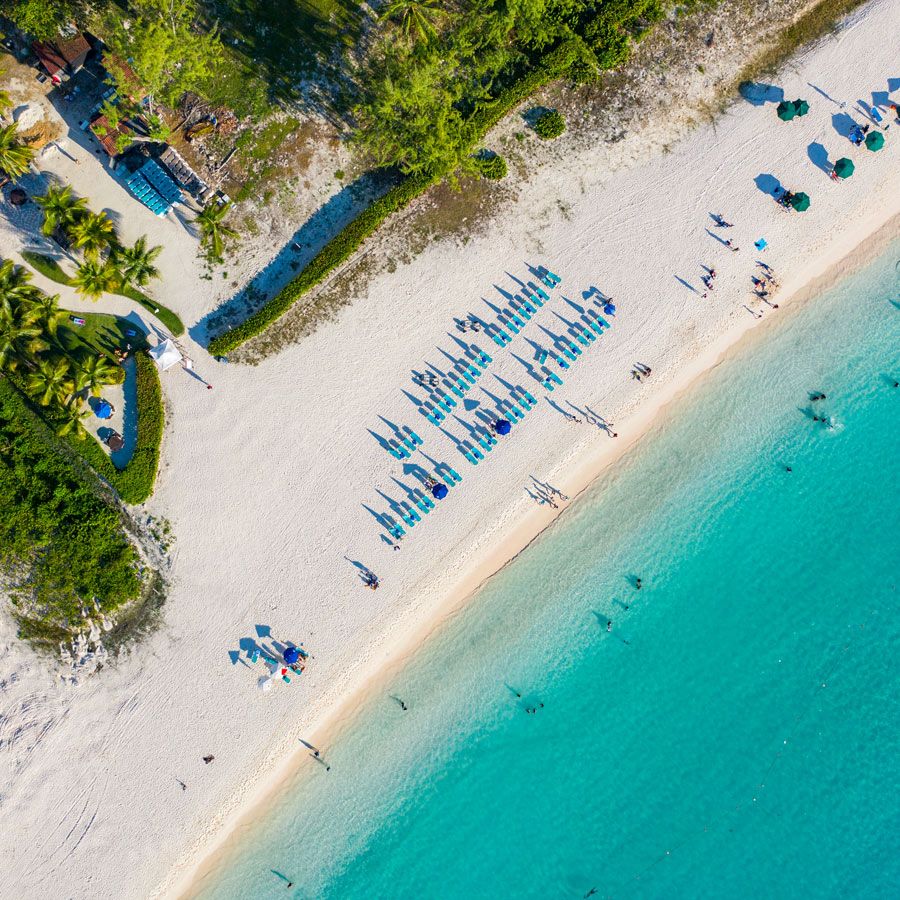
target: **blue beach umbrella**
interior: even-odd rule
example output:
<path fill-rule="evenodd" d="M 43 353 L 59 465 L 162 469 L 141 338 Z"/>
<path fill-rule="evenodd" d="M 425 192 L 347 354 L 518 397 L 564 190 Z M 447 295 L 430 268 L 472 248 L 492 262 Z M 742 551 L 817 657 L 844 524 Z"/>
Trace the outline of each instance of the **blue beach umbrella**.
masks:
<path fill-rule="evenodd" d="M 289 665 L 295 664 L 299 659 L 300 654 L 296 647 L 287 647 L 283 654 L 285 662 Z"/>
<path fill-rule="evenodd" d="M 495 423 L 494 427 L 497 433 L 501 435 L 506 435 L 510 433 L 511 429 L 511 424 L 508 420 L 500 419 Z"/>
<path fill-rule="evenodd" d="M 603 308 L 606 315 L 615 315 L 616 309 L 615 305 L 611 303 L 607 303 Z"/>
<path fill-rule="evenodd" d="M 113 410 L 111 405 L 107 400 L 103 400 L 96 406 L 95 413 L 98 418 L 103 419 L 107 419 L 111 418 Z"/>
<path fill-rule="evenodd" d="M 446 485 L 441 483 L 439 483 L 432 486 L 431 491 L 432 495 L 437 499 L 444 499 L 448 493 L 448 489 Z"/>

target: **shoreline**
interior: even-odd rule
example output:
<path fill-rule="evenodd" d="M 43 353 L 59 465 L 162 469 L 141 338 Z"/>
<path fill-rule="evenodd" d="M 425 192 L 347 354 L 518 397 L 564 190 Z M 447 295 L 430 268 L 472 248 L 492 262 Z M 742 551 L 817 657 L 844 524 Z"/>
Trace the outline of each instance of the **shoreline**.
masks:
<path fill-rule="evenodd" d="M 835 252 L 784 284 L 777 298 L 781 315 L 743 320 L 721 334 L 718 340 L 684 366 L 679 373 L 619 425 L 621 442 L 610 445 L 604 434 L 598 447 L 579 455 L 572 472 L 563 478 L 550 475 L 568 494 L 571 500 L 557 511 L 535 507 L 516 520 L 510 528 L 499 527 L 473 566 L 442 594 L 429 617 L 392 640 L 381 661 L 354 674 L 355 685 L 315 716 L 304 737 L 317 745 L 334 745 L 344 729 L 352 726 L 359 713 L 409 661 L 439 634 L 449 620 L 467 608 L 487 582 L 532 545 L 602 478 L 642 446 L 648 433 L 678 404 L 689 401 L 693 390 L 714 370 L 736 353 L 750 348 L 752 340 L 762 340 L 783 321 L 833 285 L 871 262 L 900 236 L 900 203 L 881 205 L 865 226 L 846 230 L 831 249 Z M 221 823 L 190 862 L 176 867 L 152 896 L 190 899 L 202 888 L 204 880 L 232 860 L 247 832 L 263 825 L 262 806 L 290 780 L 301 777 L 304 760 L 314 770 L 302 745 L 282 759 L 278 767 L 251 789 L 251 796 Z"/>

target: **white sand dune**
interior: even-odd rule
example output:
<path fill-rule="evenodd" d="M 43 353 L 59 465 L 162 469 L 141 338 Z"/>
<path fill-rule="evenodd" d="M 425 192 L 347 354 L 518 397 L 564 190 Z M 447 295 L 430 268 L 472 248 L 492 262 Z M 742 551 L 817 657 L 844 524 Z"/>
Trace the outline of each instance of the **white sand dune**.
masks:
<path fill-rule="evenodd" d="M 175 890 L 235 815 L 301 756 L 298 740 L 352 709 L 359 692 L 552 517 L 524 494 L 533 475 L 571 494 L 639 434 L 660 407 L 750 328 L 784 316 L 784 302 L 900 213 L 900 125 L 890 125 L 880 154 L 854 148 L 834 129 L 834 114 L 862 120 L 855 102 L 900 85 L 896 48 L 900 9 L 892 0 L 876 0 L 777 79 L 788 98 L 807 97 L 813 110 L 801 121 L 779 123 L 772 105 L 735 104 L 712 126 L 695 130 L 665 153 L 608 177 L 604 146 L 535 175 L 515 206 L 466 247 L 437 242 L 395 273 L 377 275 L 361 298 L 310 337 L 254 368 L 215 364 L 197 350 L 197 370 L 215 386 L 211 391 L 177 369 L 163 377 L 169 417 L 158 489 L 148 508 L 170 520 L 177 538 L 163 628 L 115 668 L 72 688 L 57 684 L 3 624 L 0 693 L 2 897 L 138 898 Z M 467 336 L 495 358 L 470 397 L 491 405 L 481 386 L 505 397 L 500 379 L 527 388 L 541 403 L 479 466 L 471 466 L 403 393 L 421 397 L 409 373 L 430 363 L 443 371 Z M 608 333 L 584 351 L 550 399 L 592 409 L 616 423 L 617 441 L 592 427 L 567 423 L 518 359 L 534 360 L 527 338 L 549 345 L 539 325 L 559 334 L 580 315 L 563 298 L 586 307 L 581 294 L 594 285 L 614 298 L 619 311 Z M 410 426 L 425 439 L 424 453 L 457 469 L 464 481 L 392 551 L 380 538 L 382 529 L 365 507 L 387 512 L 383 493 L 400 500 L 414 479 L 378 445 L 368 429 L 388 437 L 387 422 Z M 508 348 L 453 330 L 452 318 L 471 312 L 492 319 L 482 297 L 503 306 L 494 285 L 511 289 L 527 263 L 545 264 L 564 278 L 552 299 Z M 275 640 L 303 642 L 314 657 L 302 678 L 262 695 L 255 686 L 260 671 L 230 657 L 258 626 L 268 626 Z M 186 248 L 166 247 L 164 300 L 188 319 L 207 313 L 213 297 Z M 755 238 L 770 243 L 764 255 L 781 280 L 777 312 L 751 299 Z M 812 208 L 804 215 L 783 211 L 753 181 L 765 174 L 812 197 Z M 858 162 L 855 176 L 835 184 L 808 157 L 814 143 Z M 710 236 L 712 211 L 736 223 L 726 234 L 742 249 L 733 254 Z M 715 291 L 705 300 L 676 279 L 700 287 L 701 264 L 717 268 Z M 131 207 L 122 228 L 130 238 L 158 223 Z M 379 591 L 364 590 L 351 561 L 359 561 L 381 576 Z M 636 360 L 652 366 L 653 378 L 640 384 L 628 376 Z M 450 415 L 445 430 L 460 437 L 466 430 Z M 808 87 L 810 81 L 837 100 L 832 103 Z M 765 312 L 759 321 L 743 305 Z M 124 299 L 106 307 L 128 310 Z"/>

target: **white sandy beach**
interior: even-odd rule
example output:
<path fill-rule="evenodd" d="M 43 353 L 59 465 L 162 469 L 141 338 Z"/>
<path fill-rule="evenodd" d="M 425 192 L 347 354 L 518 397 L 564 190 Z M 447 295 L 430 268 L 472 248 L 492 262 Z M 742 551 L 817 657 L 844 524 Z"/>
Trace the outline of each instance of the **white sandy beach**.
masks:
<path fill-rule="evenodd" d="M 199 373 L 215 386 L 210 392 L 178 368 L 162 378 L 168 413 L 161 471 L 149 512 L 170 519 L 176 537 L 163 627 L 117 666 L 69 686 L 17 641 L 8 618 L 0 623 L 0 856 L 5 862 L 0 897 L 139 898 L 181 894 L 228 829 L 292 767 L 307 759 L 299 738 L 313 739 L 350 714 L 386 666 L 396 665 L 454 608 L 553 519 L 555 513 L 527 498 L 532 475 L 573 496 L 643 432 L 659 410 L 753 327 L 775 327 L 785 305 L 886 226 L 896 232 L 900 207 L 900 125 L 890 124 L 883 152 L 855 148 L 838 132 L 846 116 L 864 122 L 856 103 L 893 89 L 890 102 L 900 102 L 900 67 L 895 56 L 900 9 L 892 0 L 875 0 L 771 82 L 812 105 L 806 118 L 782 124 L 770 104 L 734 103 L 714 124 L 691 131 L 667 151 L 640 152 L 640 133 L 542 169 L 485 234 L 466 243 L 435 242 L 408 264 L 372 277 L 367 292 L 312 335 L 256 367 L 217 364 L 185 338 Z M 509 393 L 494 376 L 532 391 L 540 405 L 475 468 L 405 395 L 424 396 L 410 380 L 411 369 L 448 368 L 445 353 L 460 356 L 456 338 L 473 340 L 495 360 L 469 396 L 491 408 L 482 386 L 501 398 Z M 464 479 L 393 551 L 379 538 L 383 530 L 366 508 L 389 511 L 379 491 L 399 501 L 416 481 L 368 433 L 390 436 L 386 421 L 412 427 L 425 440 L 423 452 L 454 467 Z M 589 424 L 568 424 L 519 360 L 534 363 L 533 341 L 550 346 L 539 325 L 559 335 L 580 316 L 563 298 L 587 308 L 581 294 L 593 285 L 614 298 L 618 310 L 609 331 L 580 355 L 550 399 L 561 407 L 588 407 L 615 423 L 616 441 Z M 508 349 L 453 328 L 453 316 L 495 317 L 481 298 L 505 306 L 494 284 L 515 293 L 510 275 L 526 277 L 526 263 L 547 265 L 564 280 Z M 161 258 L 166 280 L 153 291 L 190 326 L 213 308 L 222 289 L 201 279 L 189 246 L 169 241 Z M 304 676 L 262 695 L 255 684 L 262 671 L 228 655 L 257 634 L 266 625 L 276 640 L 302 642 L 313 657 Z M 154 244 L 174 223 L 158 221 L 97 168 L 91 207 L 128 209 L 119 227 L 128 241 L 146 232 Z M 813 207 L 803 214 L 785 212 L 754 181 L 765 174 L 810 195 Z M 781 284 L 774 311 L 750 294 L 757 257 L 773 265 Z M 809 157 L 811 144 L 822 144 L 831 162 L 846 155 L 858 164 L 853 178 L 836 184 Z M 22 247 L 13 219 L 1 218 L 0 248 L 6 256 Z M 365 590 L 350 559 L 377 572 L 382 588 Z M 702 300 L 702 264 L 718 270 L 714 293 Z M 41 164 L 72 177 L 76 166 L 60 156 Z M 637 360 L 654 369 L 641 384 L 628 376 Z M 735 225 L 726 231 L 714 228 L 709 213 L 720 213 Z M 741 251 L 732 254 L 705 230 L 731 238 Z M 128 300 L 102 302 L 106 311 L 130 312 Z M 443 428 L 459 437 L 466 430 L 450 415 Z M 630 156 L 636 162 L 610 175 L 611 162 Z M 453 413 L 474 425 L 477 416 L 460 405 Z M 66 291 L 63 305 L 92 309 Z M 770 246 L 761 256 L 752 247 L 761 236 Z M 79 168 L 100 165 L 88 154 Z M 418 453 L 412 462 L 433 469 Z"/>

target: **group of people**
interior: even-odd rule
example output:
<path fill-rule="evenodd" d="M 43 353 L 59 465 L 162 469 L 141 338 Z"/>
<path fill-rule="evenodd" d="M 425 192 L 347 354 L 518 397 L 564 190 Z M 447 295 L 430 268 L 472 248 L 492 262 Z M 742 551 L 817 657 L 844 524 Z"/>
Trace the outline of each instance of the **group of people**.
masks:
<path fill-rule="evenodd" d="M 641 381 L 645 377 L 649 377 L 652 373 L 652 368 L 641 363 L 635 363 L 633 368 L 631 371 L 631 377 L 636 380 Z"/>

